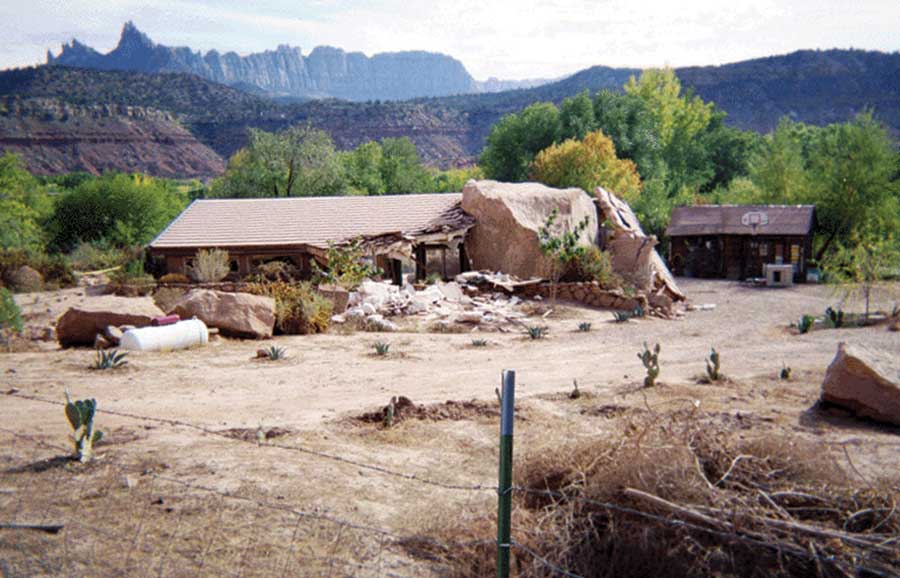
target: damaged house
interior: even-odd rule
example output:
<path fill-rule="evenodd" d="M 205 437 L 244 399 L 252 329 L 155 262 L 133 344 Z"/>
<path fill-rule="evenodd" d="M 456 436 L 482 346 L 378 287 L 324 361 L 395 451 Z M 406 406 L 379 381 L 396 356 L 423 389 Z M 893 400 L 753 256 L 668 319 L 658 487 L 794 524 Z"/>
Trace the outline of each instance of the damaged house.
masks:
<path fill-rule="evenodd" d="M 467 269 L 467 259 L 463 239 L 475 221 L 461 210 L 461 194 L 421 194 L 413 195 L 231 199 L 196 200 L 148 245 L 152 257 L 165 263 L 165 270 L 170 273 L 186 273 L 198 250 L 216 248 L 228 250 L 232 270 L 243 278 L 259 264 L 274 260 L 291 261 L 304 275 L 312 275 L 312 261 L 323 263 L 330 242 L 338 243 L 361 238 L 365 249 L 380 267 L 399 284 L 404 264 L 415 271 L 416 280 L 435 273 L 447 278 Z"/>

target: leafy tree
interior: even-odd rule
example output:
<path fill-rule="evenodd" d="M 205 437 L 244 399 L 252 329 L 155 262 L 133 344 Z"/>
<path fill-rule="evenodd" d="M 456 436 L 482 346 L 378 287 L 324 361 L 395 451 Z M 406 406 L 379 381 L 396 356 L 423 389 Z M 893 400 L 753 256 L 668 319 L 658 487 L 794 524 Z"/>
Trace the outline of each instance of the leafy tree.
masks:
<path fill-rule="evenodd" d="M 593 104 L 596 128 L 602 131 L 612 139 L 616 147 L 617 154 L 620 158 L 634 160 L 640 174 L 645 180 L 657 177 L 665 170 L 664 165 L 662 145 L 658 132 L 656 116 L 652 114 L 647 103 L 639 96 L 627 94 L 619 94 L 604 90 L 596 93 Z"/>
<path fill-rule="evenodd" d="M 748 175 L 750 168 L 750 160 L 760 146 L 761 136 L 752 131 L 745 131 L 724 125 L 725 114 L 717 111 L 713 114 L 710 124 L 701 136 L 701 144 L 705 152 L 703 161 L 712 167 L 711 178 L 701 186 L 702 192 L 708 192 L 720 187 L 727 187 L 733 179 Z"/>
<path fill-rule="evenodd" d="M 372 140 L 359 145 L 355 150 L 342 153 L 342 160 L 350 189 L 351 194 L 380 195 L 385 193 L 386 189 L 381 170 L 384 156 L 381 144 Z"/>
<path fill-rule="evenodd" d="M 13 295 L 9 290 L 4 287 L 0 287 L 0 338 L 6 347 L 9 348 L 9 341 L 13 333 L 18 333 L 22 331 L 23 325 L 20 309 L 16 303 Z"/>
<path fill-rule="evenodd" d="M 587 89 L 576 96 L 563 100 L 560 109 L 559 115 L 561 131 L 560 137 L 564 139 L 572 139 L 581 140 L 590 132 L 596 128 L 593 105 Z"/>
<path fill-rule="evenodd" d="M 492 127 L 479 162 L 488 178 L 505 181 L 518 182 L 526 180 L 529 174 L 529 166 L 537 153 L 555 143 L 561 133 L 559 110 L 551 103 L 536 103 L 527 107 L 519 113 L 506 115 Z"/>
<path fill-rule="evenodd" d="M 248 197 L 274 197 L 338 195 L 346 193 L 347 185 L 343 167 L 329 135 L 323 131 L 304 126 L 296 126 L 274 134 L 254 128 L 250 130 L 248 146 L 230 159 L 225 174 L 214 182 L 210 191 L 210 196 L 235 198 Z"/>
<path fill-rule="evenodd" d="M 814 198 L 817 208 L 818 220 L 824 235 L 824 242 L 818 254 L 820 259 L 833 242 L 864 238 L 871 234 L 880 235 L 895 233 L 898 222 L 897 211 L 900 194 L 896 180 L 898 167 L 898 153 L 886 130 L 869 112 L 858 115 L 853 122 L 831 125 L 821 130 L 812 147 L 809 167 L 815 189 Z"/>
<path fill-rule="evenodd" d="M 568 140 L 556 145 L 552 145 L 538 154 L 532 165 L 532 178 L 551 186 L 560 187 L 578 187 L 592 194 L 596 187 L 601 186 L 632 202 L 640 195 L 641 183 L 633 161 L 617 159 L 613 141 L 600 131 L 595 131 L 588 134 L 583 141 Z"/>
<path fill-rule="evenodd" d="M 759 194 L 752 202 L 771 204 L 786 204 L 808 202 L 812 200 L 810 196 L 811 177 L 807 169 L 802 144 L 796 135 L 795 123 L 787 119 L 783 119 L 774 132 L 764 138 L 758 151 L 752 157 L 748 172 Z"/>
<path fill-rule="evenodd" d="M 431 178 L 427 170 L 422 164 L 414 144 L 408 137 L 400 138 L 384 138 L 381 145 L 383 153 L 381 165 L 381 177 L 387 194 L 399 194 L 427 192 L 431 187 Z"/>
<path fill-rule="evenodd" d="M 888 274 L 900 268 L 900 244 L 892 236 L 884 237 L 869 234 L 866 238 L 846 246 L 840 245 L 823 263 L 824 269 L 829 281 L 845 293 L 845 298 L 857 295 L 864 300 L 864 318 L 868 320 L 870 312 L 870 302 L 876 292 L 896 290 L 893 282 L 885 280 Z"/>
<path fill-rule="evenodd" d="M 460 192 L 468 181 L 474 179 L 476 180 L 485 178 L 481 167 L 475 166 L 473 167 L 451 169 L 444 171 L 435 171 L 433 175 L 433 182 L 432 191 L 437 193 L 450 192 Z"/>
<path fill-rule="evenodd" d="M 0 249 L 26 249 L 30 251 L 42 251 L 45 242 L 42 225 L 52 212 L 52 202 L 40 182 L 25 169 L 17 155 L 6 153 L 0 157 Z"/>
<path fill-rule="evenodd" d="M 108 173 L 101 177 L 86 181 L 59 199 L 50 226 L 54 246 L 65 251 L 73 248 L 81 241 L 91 242 L 106 239 L 118 247 L 147 243 L 165 227 L 186 205 L 185 195 L 177 192 L 165 181 L 141 175 L 129 175 L 118 173 Z"/>
<path fill-rule="evenodd" d="M 39 251 L 43 249 L 45 240 L 43 231 L 38 222 L 38 213 L 19 201 L 8 199 L 0 199 L 0 249 L 25 249 L 31 251 Z"/>

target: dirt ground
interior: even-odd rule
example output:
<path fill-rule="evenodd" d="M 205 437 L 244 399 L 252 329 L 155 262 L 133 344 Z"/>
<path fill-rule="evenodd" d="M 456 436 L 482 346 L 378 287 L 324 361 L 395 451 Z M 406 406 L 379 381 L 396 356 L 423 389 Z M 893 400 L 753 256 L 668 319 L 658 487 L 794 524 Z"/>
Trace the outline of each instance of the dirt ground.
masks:
<path fill-rule="evenodd" d="M 405 537 L 427 535 L 436 518 L 477 513 L 488 517 L 496 507 L 497 388 L 503 368 L 517 371 L 516 455 L 548 451 L 561 441 L 613 431 L 622 412 L 699 407 L 697 419 L 726 420 L 753 436 L 796 436 L 817 441 L 863 484 L 900 465 L 899 430 L 813 409 L 825 370 L 842 340 L 900 354 L 900 334 L 883 326 L 821 331 L 798 335 L 787 326 L 805 313 L 818 314 L 837 301 L 828 288 L 813 285 L 774 290 L 748 288 L 732 282 L 679 280 L 693 304 L 715 303 L 715 310 L 689 312 L 684 320 L 639 319 L 616 325 L 610 313 L 562 304 L 545 322 L 550 332 L 544 340 L 530 340 L 523 332 L 462 334 L 404 333 L 359 333 L 277 337 L 273 343 L 287 348 L 289 359 L 277 363 L 253 359 L 256 349 L 271 343 L 218 339 L 205 348 L 171 353 L 131 353 L 126 369 L 102 372 L 87 369 L 95 354 L 86 348 L 0 354 L 0 399 L 4 417 L 0 430 L 0 524 L 65 524 L 59 534 L 0 528 L 0 571 L 4 575 L 198 575 L 423 576 L 443 574 L 439 564 L 412 556 L 401 546 Z M 77 398 L 94 397 L 100 406 L 96 424 L 107 433 L 94 464 L 67 463 L 69 429 L 60 404 L 67 388 Z M 476 400 L 480 403 L 434 406 L 388 428 L 356 417 L 379 410 L 393 396 L 405 396 L 419 405 Z M 31 321 L 54 317 L 72 303 L 88 298 L 81 289 L 17 297 Z M 636 355 L 644 342 L 662 344 L 660 386 L 642 390 L 643 369 Z M 697 384 L 711 346 L 719 351 L 727 381 L 716 385 Z M 391 343 L 390 353 L 382 358 L 373 353 L 376 340 Z M 792 367 L 791 381 L 777 379 L 783 364 Z M 569 400 L 574 379 L 585 396 Z M 488 339 L 487 347 L 473 347 L 472 337 Z M 590 332 L 577 331 L 582 320 L 593 324 Z"/>

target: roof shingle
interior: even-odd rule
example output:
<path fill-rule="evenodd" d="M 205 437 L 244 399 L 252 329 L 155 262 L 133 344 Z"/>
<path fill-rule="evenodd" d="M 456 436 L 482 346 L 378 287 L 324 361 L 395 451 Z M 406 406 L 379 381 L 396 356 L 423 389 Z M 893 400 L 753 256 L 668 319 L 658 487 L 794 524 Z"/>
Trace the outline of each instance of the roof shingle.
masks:
<path fill-rule="evenodd" d="M 325 248 L 329 241 L 340 242 L 354 237 L 399 233 L 411 235 L 435 229 L 445 223 L 449 226 L 460 225 L 460 210 L 461 193 L 330 197 L 313 197 L 197 200 L 189 206 L 150 244 L 151 248 L 223 247 L 282 245 L 304 245 Z"/>

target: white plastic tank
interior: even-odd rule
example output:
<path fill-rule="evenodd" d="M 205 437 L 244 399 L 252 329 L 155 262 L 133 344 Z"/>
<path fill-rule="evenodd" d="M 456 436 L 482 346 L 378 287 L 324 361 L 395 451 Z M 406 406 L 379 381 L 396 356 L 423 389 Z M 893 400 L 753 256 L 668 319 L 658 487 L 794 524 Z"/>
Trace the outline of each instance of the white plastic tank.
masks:
<path fill-rule="evenodd" d="M 169 351 L 188 348 L 199 345 L 207 345 L 209 338 L 208 327 L 199 319 L 182 320 L 170 325 L 156 327 L 152 326 L 127 330 L 120 341 L 120 348 L 133 351 Z"/>

